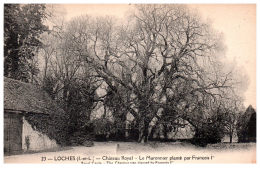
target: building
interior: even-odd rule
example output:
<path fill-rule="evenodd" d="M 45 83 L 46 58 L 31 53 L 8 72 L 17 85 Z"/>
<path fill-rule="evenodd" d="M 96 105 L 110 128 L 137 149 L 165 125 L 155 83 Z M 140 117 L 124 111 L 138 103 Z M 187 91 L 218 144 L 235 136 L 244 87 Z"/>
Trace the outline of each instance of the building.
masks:
<path fill-rule="evenodd" d="M 164 132 L 164 127 L 166 127 L 162 124 L 159 124 L 158 126 L 153 133 L 150 138 L 157 139 L 176 140 L 188 140 L 193 138 L 195 134 L 195 132 L 194 128 L 188 121 L 181 118 L 178 118 L 173 121 L 174 122 L 168 123 L 167 121 L 166 125 L 168 128 L 168 130 L 166 134 Z M 151 132 L 150 133 L 151 135 Z M 168 138 L 165 138 L 166 137 Z"/>
<path fill-rule="evenodd" d="M 167 135 L 169 140 L 170 139 L 179 140 L 192 139 L 194 137 L 195 133 L 194 127 L 186 120 L 182 119 L 183 118 L 179 118 L 175 120 L 175 123 L 180 124 L 176 127 L 173 127 L 171 131 Z"/>
<path fill-rule="evenodd" d="M 51 139 L 45 134 L 39 131 L 36 127 L 31 125 L 27 119 L 27 117 L 39 118 L 44 116 L 48 116 L 52 113 L 55 113 L 61 111 L 48 95 L 48 94 L 39 88 L 31 84 L 25 83 L 15 80 L 8 78 L 4 78 L 4 154 L 14 154 L 25 151 L 31 150 L 36 151 L 53 148 L 58 146 L 55 140 Z"/>

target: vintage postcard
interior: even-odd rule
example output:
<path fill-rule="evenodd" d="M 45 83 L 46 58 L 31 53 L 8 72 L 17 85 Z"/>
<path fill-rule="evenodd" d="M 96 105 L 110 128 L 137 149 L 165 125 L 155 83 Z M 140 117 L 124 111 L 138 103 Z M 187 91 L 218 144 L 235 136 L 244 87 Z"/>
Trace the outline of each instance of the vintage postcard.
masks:
<path fill-rule="evenodd" d="M 5 164 L 15 163 L 60 164 L 174 164 L 183 163 L 190 164 L 197 163 L 202 164 L 209 163 L 256 164 L 256 35 L 256 4 L 61 4 L 25 3 L 21 4 L 5 3 L 3 7 L 4 36 L 3 41 L 4 49 L 3 56 L 4 66 L 3 89 L 4 93 L 3 116 L 3 158 Z"/>

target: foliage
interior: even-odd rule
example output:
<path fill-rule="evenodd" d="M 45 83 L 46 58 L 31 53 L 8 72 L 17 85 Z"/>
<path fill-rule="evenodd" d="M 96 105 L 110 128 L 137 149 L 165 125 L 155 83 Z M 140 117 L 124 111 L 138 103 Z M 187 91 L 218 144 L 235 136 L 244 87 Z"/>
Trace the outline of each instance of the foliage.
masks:
<path fill-rule="evenodd" d="M 68 142 L 68 144 L 78 145 L 83 144 L 86 139 L 92 140 L 93 134 L 93 129 L 90 123 L 90 113 L 92 109 L 94 103 L 95 95 L 95 89 L 90 86 L 90 84 L 84 81 L 80 80 L 75 81 L 69 85 L 63 88 L 59 88 L 59 84 L 57 79 L 52 76 L 46 76 L 43 82 L 42 86 L 44 90 L 51 95 L 52 99 L 56 99 L 61 107 L 65 110 L 65 118 L 63 119 L 66 126 L 67 130 L 61 131 L 66 135 L 66 139 Z M 58 90 L 56 89 L 64 89 L 59 91 L 65 92 L 60 96 Z M 66 88 L 66 92 L 65 90 L 64 88 Z"/>
<path fill-rule="evenodd" d="M 196 130 L 194 138 L 192 140 L 193 144 L 205 147 L 208 144 L 213 144 L 221 142 L 221 140 L 224 136 L 225 132 L 224 121 L 224 115 L 220 114 L 218 114 L 204 122 L 203 123 L 201 126 L 196 128 Z"/>
<path fill-rule="evenodd" d="M 4 7 L 4 74 L 6 77 L 10 77 L 14 79 L 21 80 L 27 82 L 30 80 L 32 81 L 35 74 L 36 76 L 39 71 L 35 59 L 35 57 L 39 48 L 42 44 L 39 37 L 42 33 L 47 31 L 48 29 L 43 23 L 44 19 L 46 18 L 45 13 L 45 5 L 41 4 L 29 4 L 25 5 L 15 4 L 5 4 Z"/>
<path fill-rule="evenodd" d="M 96 140 L 101 141 L 107 140 L 108 139 L 110 134 L 115 132 L 114 128 L 113 127 L 113 123 L 108 119 L 102 117 L 102 118 L 93 119 L 92 122 L 94 126 L 94 132 Z"/>
<path fill-rule="evenodd" d="M 214 128 L 217 127 L 212 124 L 204 124 L 202 128 L 198 129 L 198 130 L 195 135 L 193 139 L 192 138 L 192 143 L 196 145 L 202 146 L 203 147 L 207 145 L 208 144 L 213 144 L 221 142 L 221 138 L 222 139 L 224 135 L 223 136 L 223 131 L 220 130 L 220 128 Z"/>
<path fill-rule="evenodd" d="M 248 128 L 249 134 L 248 132 L 249 140 L 255 142 L 256 142 L 256 127 L 257 129 L 256 124 L 256 113 L 255 113 L 253 114 L 252 114 L 248 123 Z"/>
<path fill-rule="evenodd" d="M 69 144 L 67 142 L 67 119 L 64 115 L 60 114 L 56 114 L 56 112 L 54 113 L 49 115 L 41 114 L 29 114 L 29 113 L 25 115 L 25 118 L 32 127 L 34 129 L 42 133 L 47 135 L 49 138 L 54 139 L 56 140 L 58 144 L 63 145 Z"/>
<path fill-rule="evenodd" d="M 69 105 L 66 112 L 69 118 L 68 124 L 69 130 L 69 134 L 71 134 L 72 135 L 70 139 L 71 140 L 73 140 L 73 143 L 77 142 L 77 144 L 83 144 L 83 142 L 87 139 L 91 139 L 91 138 L 93 131 L 91 124 L 89 124 L 90 120 L 90 113 L 92 109 L 93 103 L 94 105 L 95 90 L 91 90 L 91 87 L 87 84 L 83 82 L 76 82 L 73 84 L 74 85 L 69 87 L 68 94 L 68 100 L 66 100 L 66 104 Z"/>
<path fill-rule="evenodd" d="M 256 140 L 256 113 L 253 107 L 250 105 L 246 110 L 244 113 L 241 113 L 238 119 L 237 128 L 238 142 L 248 142 L 252 141 L 255 142 Z"/>
<path fill-rule="evenodd" d="M 45 76 L 45 77 L 41 86 L 43 90 L 47 92 L 52 99 L 55 100 L 56 94 L 55 88 L 56 88 L 57 81 L 54 77 L 50 76 Z"/>
<path fill-rule="evenodd" d="M 76 131 L 72 132 L 74 133 L 69 133 L 71 134 L 69 138 L 70 142 L 70 145 L 82 145 L 89 146 L 93 144 L 88 144 L 94 140 L 94 128 L 92 123 L 89 123 L 87 124 L 83 127 L 81 125 L 81 128 Z"/>

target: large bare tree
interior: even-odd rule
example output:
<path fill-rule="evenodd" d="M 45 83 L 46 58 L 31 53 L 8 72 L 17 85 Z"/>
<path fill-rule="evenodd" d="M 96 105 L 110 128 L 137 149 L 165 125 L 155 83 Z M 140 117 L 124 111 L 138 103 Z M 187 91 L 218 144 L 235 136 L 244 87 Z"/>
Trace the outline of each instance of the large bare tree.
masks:
<path fill-rule="evenodd" d="M 217 104 L 231 92 L 234 84 L 232 78 L 232 72 L 227 72 L 222 69 L 220 58 L 223 53 L 223 46 L 221 35 L 212 29 L 209 23 L 203 21 L 196 12 L 191 11 L 189 8 L 183 5 L 136 5 L 135 8 L 123 24 L 111 17 L 101 17 L 95 18 L 88 16 L 83 16 L 75 18 L 65 27 L 65 31 L 61 34 L 61 48 L 53 66 L 54 72 L 59 72 L 58 76 L 63 82 L 62 86 L 64 98 L 66 98 L 66 87 L 76 77 L 86 77 L 83 79 L 88 79 L 103 91 L 97 100 L 103 102 L 103 105 L 112 111 L 113 116 L 120 118 L 125 122 L 128 112 L 132 115 L 134 119 L 133 124 L 137 127 L 139 136 L 138 141 L 143 142 L 148 141 L 149 127 L 154 119 L 163 124 L 170 123 L 173 125 L 179 125 L 174 123 L 175 119 L 182 118 L 190 122 L 195 128 L 199 128 L 203 121 L 207 121 L 217 109 Z"/>
<path fill-rule="evenodd" d="M 120 102 L 120 106 L 133 115 L 139 129 L 139 142 L 143 141 L 147 141 L 149 125 L 153 118 L 162 119 L 173 120 L 179 116 L 188 120 L 193 123 L 208 113 L 210 105 L 222 96 L 224 90 L 230 87 L 228 74 L 219 71 L 217 55 L 222 46 L 219 36 L 207 23 L 203 23 L 200 18 L 186 7 L 181 5 L 137 5 L 135 10 L 132 16 L 130 16 L 128 24 L 117 28 L 109 18 L 95 20 L 92 28 L 89 32 L 91 37 L 90 38 L 89 47 L 84 55 L 87 63 L 94 68 L 98 76 L 102 78 L 107 85 L 111 93 L 119 98 Z"/>

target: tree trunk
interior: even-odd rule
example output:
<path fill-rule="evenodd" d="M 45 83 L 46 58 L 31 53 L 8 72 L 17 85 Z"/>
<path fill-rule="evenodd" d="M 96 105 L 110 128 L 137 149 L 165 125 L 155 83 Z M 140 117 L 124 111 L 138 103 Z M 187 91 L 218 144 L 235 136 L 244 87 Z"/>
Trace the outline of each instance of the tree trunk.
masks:
<path fill-rule="evenodd" d="M 141 143 L 146 143 L 148 141 L 149 127 L 149 123 L 148 121 L 144 119 L 145 120 L 142 120 L 139 124 L 139 133 L 138 142 Z"/>
<path fill-rule="evenodd" d="M 145 122 L 144 129 L 143 139 L 144 141 L 143 140 L 144 143 L 148 142 L 149 126 L 149 122 Z"/>
<path fill-rule="evenodd" d="M 140 120 L 138 124 L 138 143 L 141 143 L 143 135 L 143 119 L 142 121 Z"/>
<path fill-rule="evenodd" d="M 142 139 L 142 135 L 143 135 L 142 131 L 139 130 L 139 132 L 138 143 L 141 143 Z"/>
<path fill-rule="evenodd" d="M 153 140 L 154 138 L 153 139 L 154 135 L 154 134 L 156 130 L 156 123 L 154 126 L 153 125 L 150 133 L 148 137 L 149 140 Z"/>
<path fill-rule="evenodd" d="M 229 137 L 230 135 L 230 143 L 232 143 L 233 133 L 234 132 L 230 132 Z"/>
<path fill-rule="evenodd" d="M 230 129 L 229 133 L 230 139 L 230 143 L 232 143 L 233 132 L 233 128 L 231 123 L 230 125 Z"/>
<path fill-rule="evenodd" d="M 163 126 L 163 131 L 164 141 L 167 141 L 168 139 L 168 134 L 167 136 L 168 132 L 167 125 L 165 123 Z"/>

